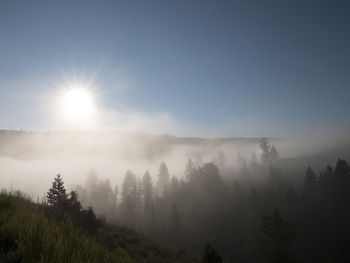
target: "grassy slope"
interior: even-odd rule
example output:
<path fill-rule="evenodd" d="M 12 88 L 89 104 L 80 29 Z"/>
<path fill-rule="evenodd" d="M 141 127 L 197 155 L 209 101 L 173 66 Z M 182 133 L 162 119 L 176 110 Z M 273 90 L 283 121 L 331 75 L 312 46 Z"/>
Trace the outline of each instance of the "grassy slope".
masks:
<path fill-rule="evenodd" d="M 92 236 L 82 230 L 75 227 L 69 219 L 59 222 L 45 218 L 43 211 L 43 207 L 32 202 L 22 197 L 4 194 L 0 194 L 0 262 L 43 262 L 47 263 L 56 262 L 68 262 L 72 263 L 77 262 L 96 262 L 100 263 L 107 262 L 150 262 L 154 263 L 159 262 L 200 262 L 199 257 L 188 252 L 167 246 L 146 238 L 126 228 L 105 223 L 100 227 L 97 234 Z"/>

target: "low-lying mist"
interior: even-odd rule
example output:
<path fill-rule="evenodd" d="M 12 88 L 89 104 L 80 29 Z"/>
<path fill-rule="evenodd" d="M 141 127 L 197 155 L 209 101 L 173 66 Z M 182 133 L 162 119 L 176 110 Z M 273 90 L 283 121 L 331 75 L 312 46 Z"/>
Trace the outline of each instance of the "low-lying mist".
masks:
<path fill-rule="evenodd" d="M 27 132 L 4 131 L 0 132 L 0 144 L 1 188 L 21 189 L 35 196 L 44 194 L 55 175 L 59 173 L 63 176 L 67 186 L 70 187 L 83 182 L 88 172 L 94 170 L 100 177 L 109 179 L 112 184 L 120 184 L 125 172 L 129 169 L 142 176 L 147 169 L 152 177 L 156 175 L 160 163 L 164 161 L 169 168 L 171 175 L 182 176 L 187 159 L 191 158 L 197 165 L 207 162 L 214 161 L 219 158 L 222 153 L 225 157 L 228 165 L 233 167 L 237 161 L 238 153 L 248 158 L 257 147 L 257 139 L 214 139 L 180 138 L 167 135 L 156 135 L 115 132 L 49 132 L 45 133 Z"/>
<path fill-rule="evenodd" d="M 240 158 L 244 158 L 249 163 L 254 154 L 259 156 L 259 138 L 234 138 L 216 139 L 184 138 L 167 135 L 153 135 L 149 134 L 105 131 L 93 132 L 74 131 L 40 132 L 0 131 L 0 188 L 15 189 L 21 189 L 35 198 L 44 196 L 55 174 L 61 174 L 68 188 L 74 189 L 76 185 L 82 184 L 90 171 L 95 171 L 99 178 L 108 178 L 112 185 L 121 184 L 125 174 L 128 169 L 132 170 L 140 178 L 146 171 L 150 172 L 152 179 L 156 179 L 160 163 L 165 162 L 171 175 L 181 178 L 184 174 L 184 169 L 187 161 L 190 157 L 196 166 L 209 162 L 215 162 L 223 176 L 234 175 Z M 324 151 L 340 144 L 333 138 L 332 143 L 322 144 L 324 137 L 320 136 L 312 140 L 304 138 L 300 139 L 270 139 L 271 143 L 277 147 L 281 159 L 298 157 Z M 338 156 L 333 156 L 329 161 L 334 161 Z"/>

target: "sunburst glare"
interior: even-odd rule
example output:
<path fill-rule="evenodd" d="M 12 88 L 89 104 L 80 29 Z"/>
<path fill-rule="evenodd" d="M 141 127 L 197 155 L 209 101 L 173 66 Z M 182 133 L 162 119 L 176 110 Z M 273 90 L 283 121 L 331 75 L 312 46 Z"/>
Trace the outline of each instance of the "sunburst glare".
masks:
<path fill-rule="evenodd" d="M 89 118 L 93 111 L 94 105 L 94 101 L 93 96 L 88 90 L 81 87 L 70 88 L 70 89 L 66 90 L 62 98 L 62 109 L 65 115 L 68 119 L 75 120 L 81 120 Z"/>

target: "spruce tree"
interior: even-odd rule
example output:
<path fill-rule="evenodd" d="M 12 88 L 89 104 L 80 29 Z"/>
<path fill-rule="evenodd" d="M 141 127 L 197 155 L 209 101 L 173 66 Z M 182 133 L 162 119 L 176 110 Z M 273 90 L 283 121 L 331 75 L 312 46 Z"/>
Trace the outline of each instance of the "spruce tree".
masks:
<path fill-rule="evenodd" d="M 145 206 L 146 207 L 152 202 L 153 196 L 153 184 L 152 179 L 148 171 L 146 171 L 146 172 L 142 179 L 142 190 L 143 198 Z"/>
<path fill-rule="evenodd" d="M 128 170 L 125 175 L 122 187 L 121 200 L 121 212 L 124 218 L 125 222 L 128 226 L 136 226 L 134 225 L 137 219 L 137 214 L 139 203 L 139 195 L 136 176 L 132 171 Z"/>
<path fill-rule="evenodd" d="M 268 140 L 266 138 L 262 138 L 259 142 L 259 146 L 261 151 L 261 163 L 264 165 L 268 165 L 275 161 L 279 158 L 279 154 L 277 150 L 274 146 L 269 144 Z"/>
<path fill-rule="evenodd" d="M 54 207 L 62 204 L 66 202 L 67 200 L 68 195 L 66 194 L 66 190 L 64 186 L 64 183 L 60 174 L 58 174 L 54 179 L 52 186 L 47 193 L 47 201 L 49 206 L 53 206 Z"/>
<path fill-rule="evenodd" d="M 177 211 L 177 208 L 175 203 L 173 203 L 172 209 L 170 217 L 170 225 L 172 234 L 177 235 L 181 234 L 179 232 L 181 228 L 181 219 Z"/>
<path fill-rule="evenodd" d="M 266 138 L 262 138 L 259 142 L 259 146 L 261 151 L 261 163 L 265 165 L 270 163 L 270 150 L 271 146 L 269 144 L 267 139 Z"/>
<path fill-rule="evenodd" d="M 223 261 L 221 257 L 216 250 L 211 244 L 207 244 L 206 246 L 202 260 L 202 263 L 222 263 Z"/>
<path fill-rule="evenodd" d="M 315 197 L 317 184 L 317 176 L 315 172 L 310 168 L 312 167 L 308 167 L 305 173 L 304 180 L 304 197 L 309 199 Z"/>
<path fill-rule="evenodd" d="M 168 169 L 165 163 L 163 162 L 162 162 L 159 168 L 158 178 L 157 187 L 158 193 L 161 197 L 162 196 L 167 192 L 169 185 L 169 179 L 170 177 Z"/>
<path fill-rule="evenodd" d="M 262 221 L 262 225 L 260 229 L 261 233 L 259 237 L 259 241 L 261 245 L 262 250 L 261 251 L 267 262 L 274 263 L 286 263 L 291 262 L 289 255 L 289 249 L 295 236 L 294 227 L 291 223 L 285 220 L 281 215 L 279 211 L 275 208 L 272 214 L 263 216 Z"/>
<path fill-rule="evenodd" d="M 173 203 L 172 208 L 169 219 L 169 221 L 168 238 L 170 243 L 177 244 L 177 245 L 181 243 L 182 237 L 183 232 L 181 219 L 178 213 L 175 203 Z"/>
<path fill-rule="evenodd" d="M 194 164 L 191 158 L 189 158 L 186 165 L 184 175 L 185 173 L 185 177 L 187 181 L 191 180 L 194 177 L 196 169 Z"/>
<path fill-rule="evenodd" d="M 338 159 L 336 163 L 336 165 L 334 171 L 334 176 L 340 178 L 349 178 L 350 176 L 350 166 L 347 162 L 347 161 L 342 159 Z"/>

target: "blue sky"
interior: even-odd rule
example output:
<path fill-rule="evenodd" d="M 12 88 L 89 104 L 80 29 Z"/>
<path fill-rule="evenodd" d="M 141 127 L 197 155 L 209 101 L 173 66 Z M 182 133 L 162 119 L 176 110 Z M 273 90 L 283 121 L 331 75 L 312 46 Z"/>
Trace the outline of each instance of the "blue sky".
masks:
<path fill-rule="evenodd" d="M 311 129 L 337 125 L 342 126 L 350 124 L 350 47 L 350 4 L 345 1 L 14 1 L 0 1 L 0 128 L 8 128 L 41 130 L 66 128 L 52 125 L 47 97 L 57 93 L 57 85 L 67 79 L 93 80 L 94 91 L 98 96 L 98 106 L 107 111 L 119 114 L 132 111 L 139 114 L 138 119 L 155 119 L 147 125 L 163 126 L 161 115 L 167 115 L 166 119 L 175 124 L 158 131 L 184 135 L 213 136 L 285 136 Z"/>

